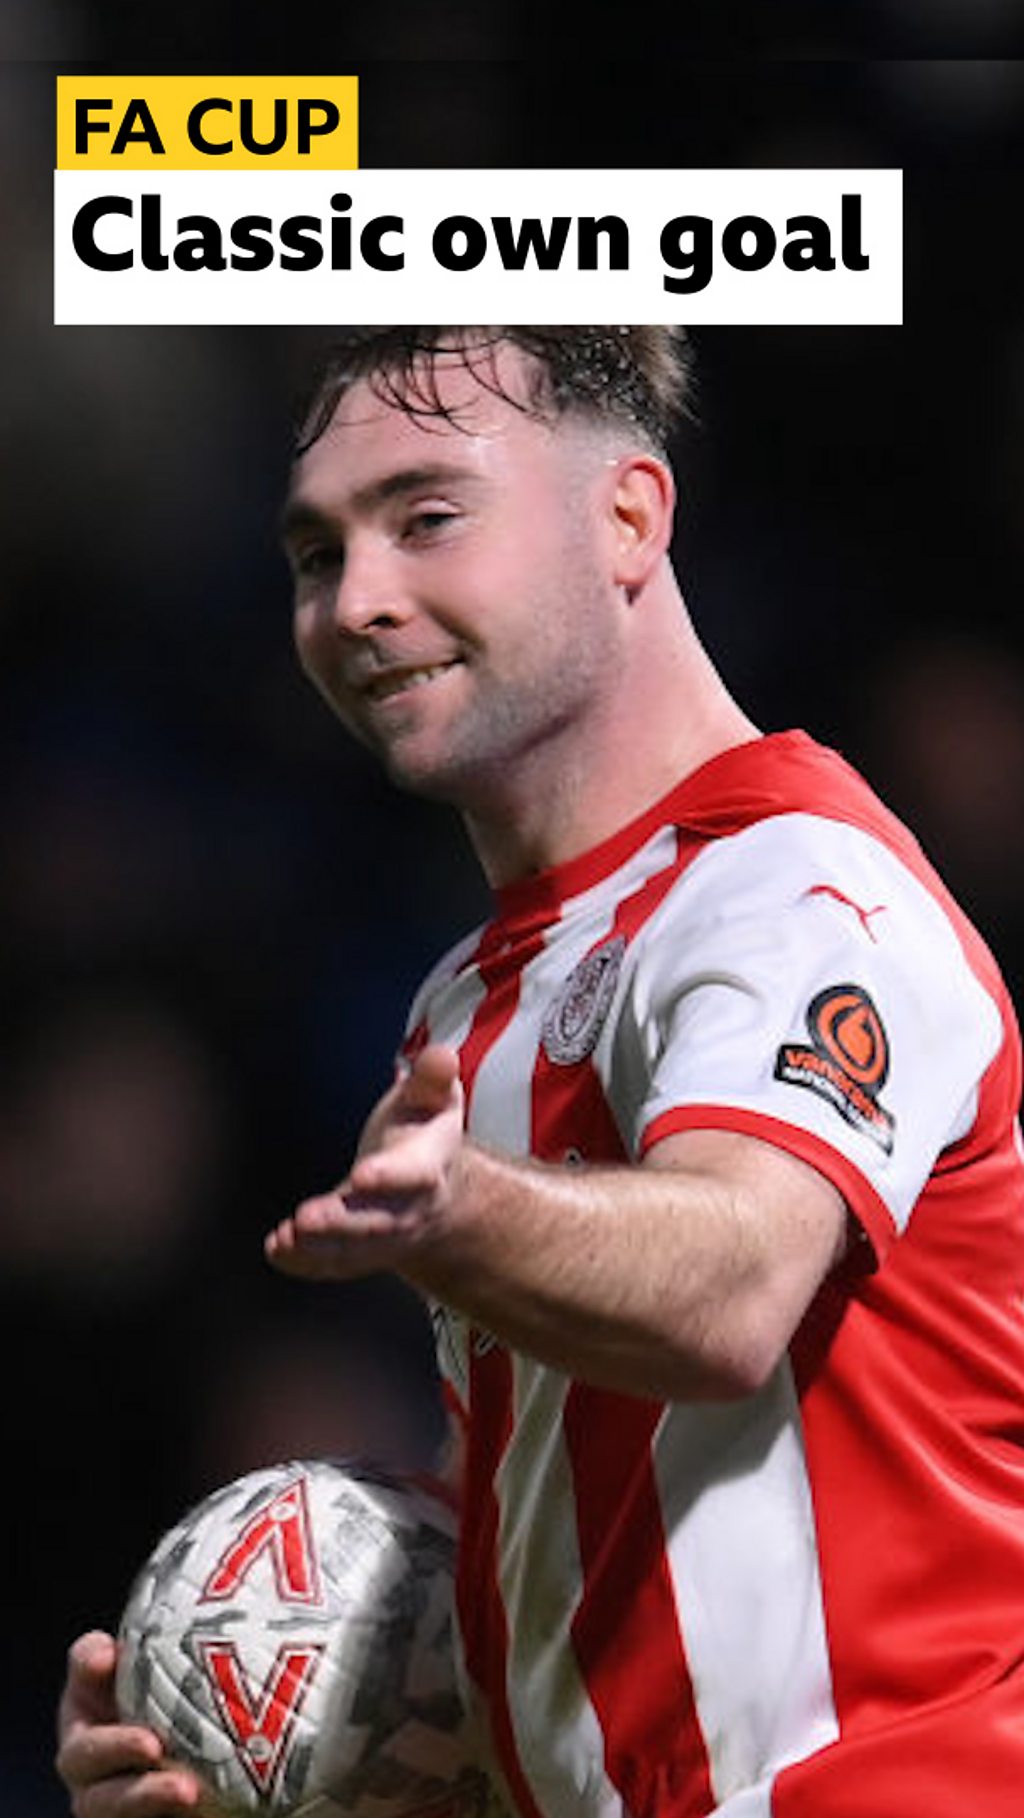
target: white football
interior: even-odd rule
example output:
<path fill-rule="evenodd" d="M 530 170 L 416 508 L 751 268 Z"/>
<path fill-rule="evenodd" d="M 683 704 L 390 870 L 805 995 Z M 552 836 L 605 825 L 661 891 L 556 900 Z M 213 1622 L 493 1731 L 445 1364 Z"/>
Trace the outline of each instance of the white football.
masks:
<path fill-rule="evenodd" d="M 196 1767 L 215 1796 L 213 1812 L 318 1818 L 475 1818 L 494 1809 L 486 1781 L 476 1766 L 456 1684 L 452 1639 L 454 1517 L 440 1484 L 392 1476 L 359 1461 L 287 1463 L 253 1472 L 210 1495 L 162 1538 L 136 1579 L 122 1617 L 116 1693 L 124 1719 L 146 1723 L 160 1735 L 169 1754 Z"/>

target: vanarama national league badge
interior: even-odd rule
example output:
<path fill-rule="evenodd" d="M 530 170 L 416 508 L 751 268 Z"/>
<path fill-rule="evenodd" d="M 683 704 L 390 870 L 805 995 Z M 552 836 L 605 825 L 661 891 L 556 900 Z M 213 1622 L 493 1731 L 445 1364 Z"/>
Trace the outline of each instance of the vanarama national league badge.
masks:
<path fill-rule="evenodd" d="M 887 1156 L 893 1149 L 895 1119 L 877 1100 L 889 1072 L 889 1045 L 882 1020 L 869 994 L 861 986 L 845 983 L 831 986 L 818 993 L 809 1005 L 806 1020 L 812 1046 L 785 1042 L 778 1051 L 774 1069 L 775 1079 L 812 1090 L 829 1102 L 850 1125 L 877 1143 Z"/>
<path fill-rule="evenodd" d="M 625 937 L 617 936 L 594 948 L 573 968 L 545 1014 L 541 1032 L 543 1048 L 549 1059 L 557 1065 L 574 1065 L 586 1058 L 595 1048 L 613 999 L 627 945 Z"/>

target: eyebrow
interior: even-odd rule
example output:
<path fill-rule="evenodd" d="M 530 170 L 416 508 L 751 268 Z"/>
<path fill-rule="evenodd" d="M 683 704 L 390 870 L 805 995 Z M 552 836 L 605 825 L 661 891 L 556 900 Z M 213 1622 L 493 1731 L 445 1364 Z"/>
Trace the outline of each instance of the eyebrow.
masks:
<path fill-rule="evenodd" d="M 358 513 L 367 513 L 395 500 L 434 486 L 458 481 L 462 484 L 479 484 L 480 475 L 460 464 L 439 462 L 400 470 L 369 483 L 351 495 L 351 504 Z M 292 494 L 286 499 L 280 521 L 280 533 L 284 541 L 306 530 L 327 528 L 332 524 L 331 513 L 296 494 Z"/>

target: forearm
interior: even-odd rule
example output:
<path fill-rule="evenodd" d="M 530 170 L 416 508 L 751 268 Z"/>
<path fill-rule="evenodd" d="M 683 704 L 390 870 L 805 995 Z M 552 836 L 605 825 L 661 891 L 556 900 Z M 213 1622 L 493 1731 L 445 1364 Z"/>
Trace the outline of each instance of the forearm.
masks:
<path fill-rule="evenodd" d="M 724 1398 L 754 1391 L 775 1363 L 780 1345 L 778 1259 L 763 1215 L 743 1187 L 682 1169 L 569 1167 L 511 1160 L 465 1144 L 451 1219 L 412 1250 L 400 1271 L 413 1283 L 514 1348 L 586 1380 L 631 1392 L 681 1399 Z"/>
<path fill-rule="evenodd" d="M 755 1391 L 770 1374 L 827 1271 L 842 1254 L 847 1213 L 836 1188 L 802 1161 L 754 1138 L 714 1130 L 682 1133 L 658 1143 L 641 1166 L 574 1167 L 501 1157 L 466 1140 L 456 1056 L 444 1048 L 427 1048 L 382 1099 L 369 1120 L 351 1174 L 333 1191 L 306 1201 L 268 1236 L 267 1253 L 276 1266 L 305 1278 L 342 1279 L 391 1269 L 508 1345 L 582 1379 L 628 1392 L 677 1399 L 725 1398 Z"/>

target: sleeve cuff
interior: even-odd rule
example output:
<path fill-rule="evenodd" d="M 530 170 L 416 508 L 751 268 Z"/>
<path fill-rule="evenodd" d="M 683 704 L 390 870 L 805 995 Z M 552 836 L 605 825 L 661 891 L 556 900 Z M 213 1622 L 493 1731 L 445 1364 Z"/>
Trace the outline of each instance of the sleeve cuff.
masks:
<path fill-rule="evenodd" d="M 694 1104 L 669 1109 L 655 1117 L 642 1131 L 639 1142 L 639 1159 L 666 1137 L 689 1130 L 718 1129 L 752 1136 L 790 1153 L 814 1168 L 838 1189 L 870 1245 L 876 1267 L 882 1263 L 896 1235 L 896 1226 L 885 1202 L 865 1176 L 845 1155 L 806 1129 L 758 1111 L 726 1105 Z"/>

